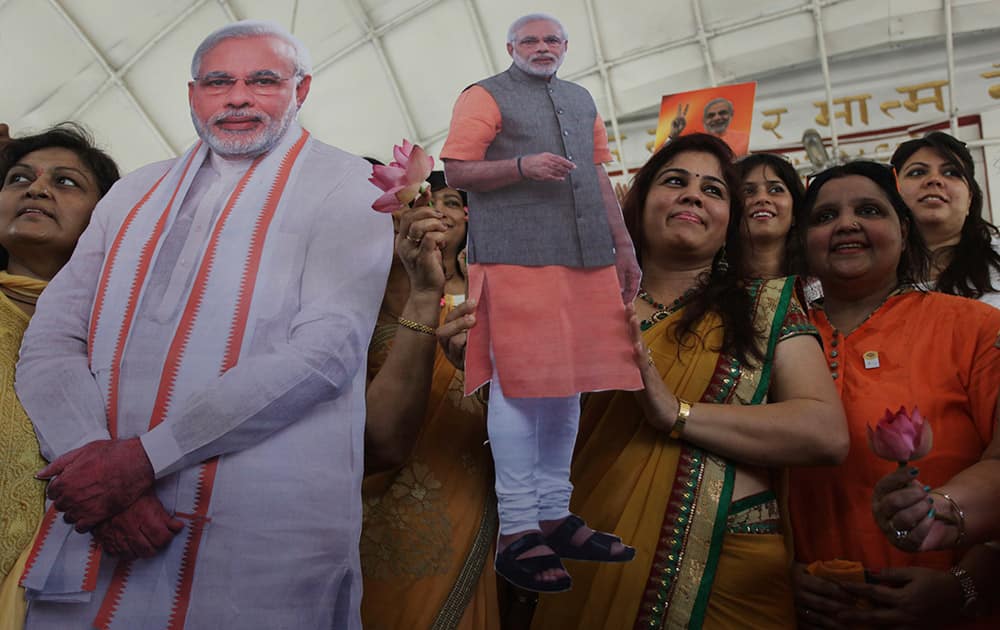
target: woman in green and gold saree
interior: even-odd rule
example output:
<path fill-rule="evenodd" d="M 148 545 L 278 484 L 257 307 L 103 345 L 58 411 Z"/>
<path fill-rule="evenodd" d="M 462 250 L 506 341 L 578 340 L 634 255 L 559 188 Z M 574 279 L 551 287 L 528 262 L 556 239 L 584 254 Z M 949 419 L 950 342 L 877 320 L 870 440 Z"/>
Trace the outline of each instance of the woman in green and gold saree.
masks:
<path fill-rule="evenodd" d="M 638 549 L 630 564 L 573 565 L 574 587 L 569 593 L 541 597 L 533 628 L 794 628 L 783 477 L 783 468 L 793 465 L 835 463 L 847 455 L 848 441 L 843 411 L 826 369 L 821 348 L 795 294 L 793 278 L 744 281 L 739 224 L 743 213 L 731 151 L 718 139 L 701 133 L 672 140 L 641 168 L 625 201 L 624 214 L 644 273 L 643 287 L 636 302 L 636 352 L 646 386 L 642 392 L 605 392 L 591 395 L 585 403 L 572 476 L 575 485 L 573 509 L 597 530 L 613 531 Z"/>

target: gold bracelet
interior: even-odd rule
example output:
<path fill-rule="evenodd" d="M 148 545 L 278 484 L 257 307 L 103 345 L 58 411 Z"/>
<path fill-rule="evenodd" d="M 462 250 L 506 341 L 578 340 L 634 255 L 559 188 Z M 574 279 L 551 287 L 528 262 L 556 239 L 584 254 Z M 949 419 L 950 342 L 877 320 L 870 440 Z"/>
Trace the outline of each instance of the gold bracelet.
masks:
<path fill-rule="evenodd" d="M 669 438 L 676 440 L 680 439 L 692 409 L 692 403 L 677 397 L 679 407 L 677 416 L 673 425 L 669 433 Z"/>
<path fill-rule="evenodd" d="M 417 332 L 431 336 L 436 337 L 436 329 L 421 323 L 406 319 L 400 316 L 397 319 L 398 324 L 402 326 Z"/>
<path fill-rule="evenodd" d="M 965 516 L 964 512 L 953 498 L 946 493 L 935 490 L 930 492 L 930 494 L 935 494 L 945 499 L 950 505 L 958 520 L 955 524 L 958 530 L 958 534 L 954 546 L 960 546 L 966 534 L 965 527 Z"/>

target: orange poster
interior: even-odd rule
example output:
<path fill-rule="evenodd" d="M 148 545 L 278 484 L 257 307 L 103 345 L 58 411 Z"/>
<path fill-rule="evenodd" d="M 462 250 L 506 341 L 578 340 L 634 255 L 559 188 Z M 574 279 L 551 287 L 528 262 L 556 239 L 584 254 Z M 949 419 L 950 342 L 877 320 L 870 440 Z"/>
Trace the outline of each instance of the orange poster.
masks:
<path fill-rule="evenodd" d="M 756 82 L 746 82 L 667 95 L 662 98 L 656 134 L 656 150 L 669 138 L 690 133 L 703 132 L 715 135 L 726 141 L 738 157 L 748 154 Z"/>

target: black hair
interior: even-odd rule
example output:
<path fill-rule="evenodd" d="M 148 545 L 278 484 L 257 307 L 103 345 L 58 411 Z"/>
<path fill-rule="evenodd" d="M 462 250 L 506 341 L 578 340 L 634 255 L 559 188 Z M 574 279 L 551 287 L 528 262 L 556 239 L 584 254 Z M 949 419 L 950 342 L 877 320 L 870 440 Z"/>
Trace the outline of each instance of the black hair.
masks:
<path fill-rule="evenodd" d="M 703 133 L 693 133 L 671 140 L 655 153 L 637 172 L 624 201 L 623 214 L 626 226 L 632 239 L 640 267 L 642 267 L 645 254 L 643 246 L 642 220 L 647 196 L 660 169 L 680 154 L 687 152 L 708 153 L 717 159 L 730 195 L 729 216 L 724 247 L 716 254 L 711 270 L 700 277 L 695 290 L 674 329 L 679 344 L 686 344 L 690 335 L 695 335 L 694 327 L 707 313 L 714 312 L 722 318 L 723 338 L 721 350 L 745 362 L 764 359 L 755 341 L 760 334 L 753 326 L 753 301 L 747 290 L 742 238 L 740 231 L 742 207 L 741 181 L 734 163 L 734 154 L 728 145 L 717 137 Z"/>
<path fill-rule="evenodd" d="M 944 159 L 953 163 L 957 166 L 970 191 L 970 207 L 961 230 L 959 243 L 949 247 L 951 259 L 949 263 L 940 273 L 935 284 L 936 291 L 972 298 L 980 298 L 984 293 L 1000 291 L 1000 287 L 994 287 L 990 281 L 990 267 L 1000 272 L 1000 254 L 992 248 L 991 240 L 999 235 L 998 229 L 982 217 L 984 201 L 983 191 L 974 177 L 975 171 L 971 154 L 963 142 L 944 132 L 934 131 L 921 138 L 907 141 L 899 145 L 890 161 L 899 173 L 914 153 L 923 148 L 931 149 Z"/>
<path fill-rule="evenodd" d="M 741 181 L 748 177 L 753 170 L 763 167 L 769 168 L 774 171 L 785 185 L 792 199 L 792 224 L 785 238 L 785 252 L 781 267 L 783 275 L 803 274 L 804 264 L 799 243 L 797 215 L 805 196 L 805 188 L 800 177 L 792 164 L 784 158 L 776 154 L 766 153 L 756 153 L 747 156 L 737 162 Z M 744 221 L 747 220 L 745 210 L 741 210 Z M 752 250 L 752 241 L 749 245 Z"/>
<path fill-rule="evenodd" d="M 446 181 L 444 171 L 432 171 L 426 180 L 431 186 L 431 191 L 435 192 L 444 188 L 451 188 L 459 193 L 462 199 L 464 205 L 468 206 L 468 199 L 466 191 L 458 189 L 449 185 Z"/>
<path fill-rule="evenodd" d="M 855 175 L 867 178 L 878 186 L 887 197 L 897 216 L 901 225 L 906 227 L 906 237 L 905 246 L 897 265 L 896 274 L 898 282 L 921 285 L 926 281 L 930 257 L 925 241 L 916 226 L 912 212 L 903 200 L 899 190 L 895 172 L 890 166 L 876 162 L 859 160 L 833 167 L 821 172 L 809 182 L 803 204 L 796 218 L 796 222 L 804 227 L 800 231 L 800 242 L 805 252 L 805 242 L 809 216 L 815 204 L 820 190 L 829 181 Z"/>
<path fill-rule="evenodd" d="M 120 177 L 118 166 L 107 153 L 96 147 L 93 139 L 89 132 L 77 123 L 64 122 L 37 134 L 14 138 L 5 144 L 0 145 L 0 182 L 4 181 L 10 168 L 26 155 L 38 150 L 50 148 L 63 148 L 73 151 L 94 176 L 100 197 L 104 195 Z"/>
<path fill-rule="evenodd" d="M 103 197 L 120 177 L 118 166 L 108 154 L 95 146 L 92 136 L 79 124 L 71 122 L 64 122 L 37 134 L 18 137 L 0 145 L 0 188 L 2 188 L 10 169 L 27 155 L 35 151 L 50 148 L 62 148 L 72 151 L 94 176 L 98 192 L 98 198 Z M 4 247 L 0 247 L 0 269 L 6 269 L 9 261 L 9 254 Z"/>

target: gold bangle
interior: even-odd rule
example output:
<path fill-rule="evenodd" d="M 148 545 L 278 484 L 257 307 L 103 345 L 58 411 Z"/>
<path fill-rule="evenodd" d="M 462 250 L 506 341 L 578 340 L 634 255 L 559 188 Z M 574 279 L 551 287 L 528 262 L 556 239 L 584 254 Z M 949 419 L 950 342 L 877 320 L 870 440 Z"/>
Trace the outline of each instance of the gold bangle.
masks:
<path fill-rule="evenodd" d="M 421 323 L 406 319 L 402 317 L 398 317 L 397 320 L 398 324 L 414 331 L 434 337 L 436 337 L 436 329 Z"/>
<path fill-rule="evenodd" d="M 692 403 L 678 397 L 678 413 L 674 423 L 669 433 L 669 438 L 676 440 L 680 439 L 692 409 Z"/>
<path fill-rule="evenodd" d="M 958 530 L 958 534 L 954 546 L 956 547 L 960 546 L 966 534 L 965 527 L 965 513 L 951 496 L 944 492 L 934 490 L 929 494 L 935 494 L 945 499 L 950 505 L 957 518 L 955 524 Z"/>

